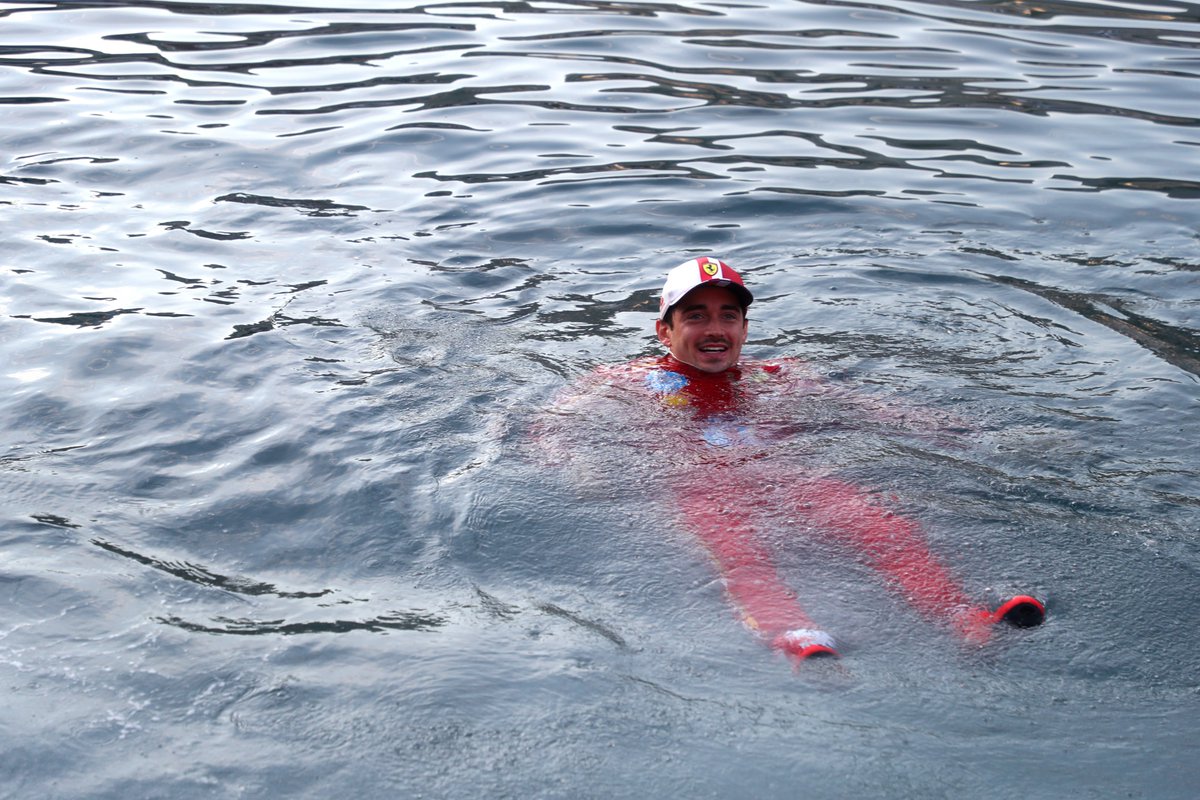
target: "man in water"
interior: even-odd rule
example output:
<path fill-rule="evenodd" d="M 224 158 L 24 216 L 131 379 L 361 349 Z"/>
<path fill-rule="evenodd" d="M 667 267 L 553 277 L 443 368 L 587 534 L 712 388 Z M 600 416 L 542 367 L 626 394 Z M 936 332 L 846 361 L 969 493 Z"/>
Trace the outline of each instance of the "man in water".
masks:
<path fill-rule="evenodd" d="M 817 655 L 837 655 L 836 640 L 806 615 L 795 594 L 780 577 L 764 538 L 763 510 L 779 511 L 850 547 L 924 615 L 945 621 L 969 643 L 983 644 L 997 621 L 1024 627 L 1041 624 L 1045 607 L 1029 595 L 1015 596 L 992 611 L 973 602 L 929 550 L 918 524 L 890 511 L 862 488 L 806 469 L 781 471 L 772 458 L 772 447 L 806 429 L 804 420 L 779 419 L 774 409 L 781 398 L 808 395 L 866 409 L 908 427 L 917 416 L 875 407 L 833 391 L 802 363 L 793 359 L 754 361 L 740 358 L 748 333 L 747 311 L 754 298 L 738 273 L 721 260 L 705 257 L 688 260 L 669 271 L 661 295 L 655 333 L 669 354 L 616 367 L 601 367 L 559 404 L 566 409 L 600 393 L 655 397 L 663 414 L 655 420 L 667 449 L 660 475 L 668 484 L 675 508 L 687 528 L 708 550 L 744 622 L 772 647 L 800 660 Z"/>

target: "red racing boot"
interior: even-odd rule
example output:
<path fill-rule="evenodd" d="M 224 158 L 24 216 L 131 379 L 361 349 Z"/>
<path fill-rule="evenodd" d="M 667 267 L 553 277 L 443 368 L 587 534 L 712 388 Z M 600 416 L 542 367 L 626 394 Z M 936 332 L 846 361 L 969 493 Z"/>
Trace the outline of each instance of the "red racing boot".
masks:
<path fill-rule="evenodd" d="M 992 614 L 993 623 L 1005 622 L 1016 627 L 1025 628 L 1039 626 L 1045 619 L 1045 607 L 1040 601 L 1030 595 L 1017 595 L 1000 605 Z"/>

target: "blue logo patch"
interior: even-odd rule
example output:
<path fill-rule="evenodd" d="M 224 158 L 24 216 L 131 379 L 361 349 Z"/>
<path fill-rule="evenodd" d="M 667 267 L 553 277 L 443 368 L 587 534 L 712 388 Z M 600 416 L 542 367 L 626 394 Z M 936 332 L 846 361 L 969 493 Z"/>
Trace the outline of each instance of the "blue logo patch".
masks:
<path fill-rule="evenodd" d="M 688 385 L 688 379 L 682 374 L 666 370 L 653 370 L 647 374 L 645 379 L 646 385 L 650 390 L 658 394 L 672 394 L 678 392 Z"/>

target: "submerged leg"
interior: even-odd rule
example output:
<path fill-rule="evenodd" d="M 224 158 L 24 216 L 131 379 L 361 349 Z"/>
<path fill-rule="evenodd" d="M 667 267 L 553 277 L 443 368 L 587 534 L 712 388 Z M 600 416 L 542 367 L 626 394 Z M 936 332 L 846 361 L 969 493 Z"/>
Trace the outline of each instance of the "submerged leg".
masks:
<path fill-rule="evenodd" d="M 741 612 L 743 621 L 775 648 L 795 657 L 804 658 L 815 655 L 836 655 L 834 639 L 815 625 L 802 608 L 795 593 L 781 580 L 771 556 L 751 522 L 745 517 L 745 508 L 752 508 L 752 488 L 731 484 L 731 474 L 726 471 L 715 471 L 722 487 L 721 498 L 707 490 L 713 483 L 697 486 L 694 482 L 677 486 L 677 502 L 688 528 L 706 548 L 716 564 L 728 593 Z M 726 508 L 723 498 L 738 497 L 738 509 Z"/>
<path fill-rule="evenodd" d="M 894 513 L 879 504 L 870 496 L 852 485 L 831 479 L 819 479 L 802 482 L 794 487 L 793 499 L 796 506 L 815 525 L 834 534 L 860 552 L 920 613 L 947 621 L 967 642 L 982 643 L 988 639 L 992 623 L 996 620 L 993 613 L 973 603 L 959 583 L 931 552 L 917 523 Z"/>

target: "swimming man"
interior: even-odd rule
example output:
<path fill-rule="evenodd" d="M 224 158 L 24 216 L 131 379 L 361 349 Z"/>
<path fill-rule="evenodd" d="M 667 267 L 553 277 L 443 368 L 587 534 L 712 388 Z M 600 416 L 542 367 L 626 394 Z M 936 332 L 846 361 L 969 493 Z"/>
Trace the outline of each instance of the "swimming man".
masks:
<path fill-rule="evenodd" d="M 669 271 L 661 295 L 655 334 L 668 354 L 597 370 L 559 403 L 564 409 L 599 391 L 653 398 L 663 413 L 658 419 L 666 451 L 659 473 L 668 484 L 671 503 L 687 528 L 708 550 L 743 621 L 769 645 L 797 659 L 838 654 L 835 639 L 808 616 L 795 595 L 779 575 L 755 510 L 785 508 L 788 516 L 852 548 L 921 614 L 944 621 L 969 643 L 984 643 L 994 623 L 1003 622 L 1023 627 L 1040 624 L 1045 614 L 1041 601 L 1021 594 L 991 610 L 975 603 L 930 550 L 917 523 L 893 512 L 863 489 L 839 479 L 804 470 L 781 473 L 771 458 L 771 446 L 804 430 L 805 421 L 779 419 L 770 412 L 773 400 L 805 393 L 818 398 L 829 391 L 812 370 L 797 360 L 743 360 L 740 354 L 748 336 L 747 311 L 754 298 L 739 274 L 722 260 L 704 257 L 689 260 Z M 904 412 L 888 411 L 896 419 L 905 424 Z"/>

